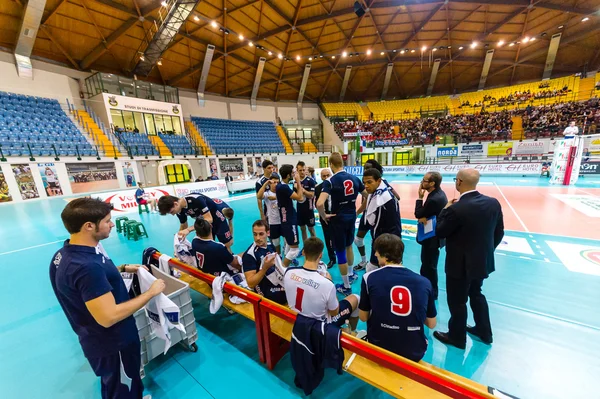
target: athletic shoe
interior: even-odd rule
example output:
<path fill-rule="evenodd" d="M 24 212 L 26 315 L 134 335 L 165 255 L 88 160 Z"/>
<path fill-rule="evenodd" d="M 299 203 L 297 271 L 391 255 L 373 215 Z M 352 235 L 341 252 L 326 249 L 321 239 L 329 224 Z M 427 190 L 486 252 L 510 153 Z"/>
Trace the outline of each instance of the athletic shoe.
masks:
<path fill-rule="evenodd" d="M 353 274 L 349 276 L 349 282 L 351 286 L 359 277 L 356 273 L 353 273 Z"/>
<path fill-rule="evenodd" d="M 361 271 L 366 269 L 367 262 L 365 261 L 361 261 L 358 265 L 354 266 L 354 271 Z"/>
<path fill-rule="evenodd" d="M 335 265 L 335 261 L 332 260 L 331 259 L 327 265 L 327 268 L 330 269 Z"/>
<path fill-rule="evenodd" d="M 336 289 L 337 291 L 345 296 L 351 295 L 352 293 L 352 289 L 350 288 L 345 288 L 343 284 L 336 284 Z"/>
<path fill-rule="evenodd" d="M 144 399 L 152 399 L 152 396 L 151 395 L 147 395 L 142 398 Z"/>

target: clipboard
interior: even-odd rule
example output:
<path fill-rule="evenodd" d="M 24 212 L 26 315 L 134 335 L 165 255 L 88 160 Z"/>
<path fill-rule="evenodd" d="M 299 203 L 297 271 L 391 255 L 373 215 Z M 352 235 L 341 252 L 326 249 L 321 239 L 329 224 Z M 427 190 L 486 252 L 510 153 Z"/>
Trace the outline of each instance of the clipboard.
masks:
<path fill-rule="evenodd" d="M 425 240 L 436 236 L 435 232 L 436 230 L 437 220 L 436 216 L 432 216 L 431 218 L 427 218 L 427 222 L 424 224 L 419 223 L 417 227 L 417 241 L 420 242 Z"/>

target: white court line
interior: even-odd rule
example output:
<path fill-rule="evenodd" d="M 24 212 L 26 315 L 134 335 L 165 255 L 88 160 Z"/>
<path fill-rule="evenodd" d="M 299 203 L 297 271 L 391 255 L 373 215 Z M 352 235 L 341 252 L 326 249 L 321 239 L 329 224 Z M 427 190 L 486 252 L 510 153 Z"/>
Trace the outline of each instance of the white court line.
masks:
<path fill-rule="evenodd" d="M 498 190 L 512 211 L 526 232 L 529 232 L 529 230 L 524 223 L 517 213 L 514 208 L 508 200 L 500 188 L 495 182 L 494 185 Z"/>
<path fill-rule="evenodd" d="M 545 262 L 548 262 L 549 264 L 550 260 L 548 258 L 544 258 Z"/>
<path fill-rule="evenodd" d="M 230 202 L 245 199 L 249 198 L 256 197 L 256 193 L 252 193 L 252 194 L 241 195 L 241 196 L 230 198 L 224 198 L 222 199 L 226 202 Z"/>
<path fill-rule="evenodd" d="M 541 256 L 542 255 L 544 255 L 546 254 L 542 251 L 540 251 Z"/>
<path fill-rule="evenodd" d="M 23 248 L 6 252 L 0 253 L 0 256 L 3 255 L 19 252 L 24 251 L 35 248 L 46 246 L 62 242 L 64 242 L 64 238 L 63 240 L 59 240 L 42 244 L 37 245 Z"/>
<path fill-rule="evenodd" d="M 586 194 L 594 197 L 598 197 L 598 196 L 594 194 L 579 188 L 576 188 L 576 190 L 580 191 Z"/>

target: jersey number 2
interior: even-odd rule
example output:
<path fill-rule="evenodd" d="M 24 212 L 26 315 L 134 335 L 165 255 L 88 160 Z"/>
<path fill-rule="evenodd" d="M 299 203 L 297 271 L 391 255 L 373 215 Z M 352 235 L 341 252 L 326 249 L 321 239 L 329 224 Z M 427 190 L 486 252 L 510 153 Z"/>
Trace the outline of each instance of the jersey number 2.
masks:
<path fill-rule="evenodd" d="M 394 315 L 401 316 L 407 316 L 411 314 L 412 308 L 412 303 L 411 292 L 406 287 L 402 286 L 393 286 L 390 292 L 391 302 L 391 311 Z"/>
<path fill-rule="evenodd" d="M 295 308 L 300 312 L 302 312 L 302 302 L 304 293 L 304 289 L 298 287 L 297 289 L 296 296 Z"/>
<path fill-rule="evenodd" d="M 345 180 L 343 183 L 345 190 L 345 195 L 348 196 L 353 195 L 354 193 L 354 186 L 352 180 Z"/>

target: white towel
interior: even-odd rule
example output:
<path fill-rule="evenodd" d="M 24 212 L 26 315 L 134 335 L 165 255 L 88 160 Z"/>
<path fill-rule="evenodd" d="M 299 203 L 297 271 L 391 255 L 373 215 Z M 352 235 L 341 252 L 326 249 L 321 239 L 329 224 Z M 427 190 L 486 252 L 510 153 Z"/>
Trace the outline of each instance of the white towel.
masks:
<path fill-rule="evenodd" d="M 379 207 L 383 206 L 389 201 L 393 199 L 393 197 L 390 191 L 383 181 L 380 184 L 380 185 L 376 191 L 368 196 L 368 202 L 366 212 L 366 219 L 368 224 L 372 226 L 376 223 L 376 213 Z"/>
<path fill-rule="evenodd" d="M 168 275 L 172 274 L 170 269 L 169 262 L 171 258 L 170 256 L 163 254 L 159 257 L 158 263 L 159 261 L 159 270 L 164 273 Z"/>
<path fill-rule="evenodd" d="M 279 286 L 283 287 L 283 277 L 285 273 L 285 268 L 282 263 L 281 258 L 278 254 L 275 254 L 275 263 L 265 275 L 268 280 L 275 286 L 279 285 Z M 263 257 L 260 265 L 260 269 L 262 269 L 265 261 L 265 257 Z"/>
<path fill-rule="evenodd" d="M 179 323 L 180 311 L 178 306 L 165 295 L 162 293 L 153 298 L 145 305 L 145 309 L 150 321 L 151 328 L 157 337 L 165 341 L 165 346 L 164 353 L 166 354 L 171 345 L 171 338 L 169 328 L 177 328 L 185 335 L 185 328 Z M 143 268 L 139 268 L 137 273 L 140 284 L 141 292 L 146 292 L 156 279 L 155 277 Z"/>
<path fill-rule="evenodd" d="M 215 314 L 219 310 L 223 303 L 223 287 L 226 282 L 238 284 L 228 273 L 222 272 L 220 276 L 216 277 L 213 281 L 212 286 L 212 296 L 209 307 L 210 314 Z M 230 302 L 237 304 L 245 303 L 246 301 L 238 297 L 234 296 L 230 296 Z"/>

